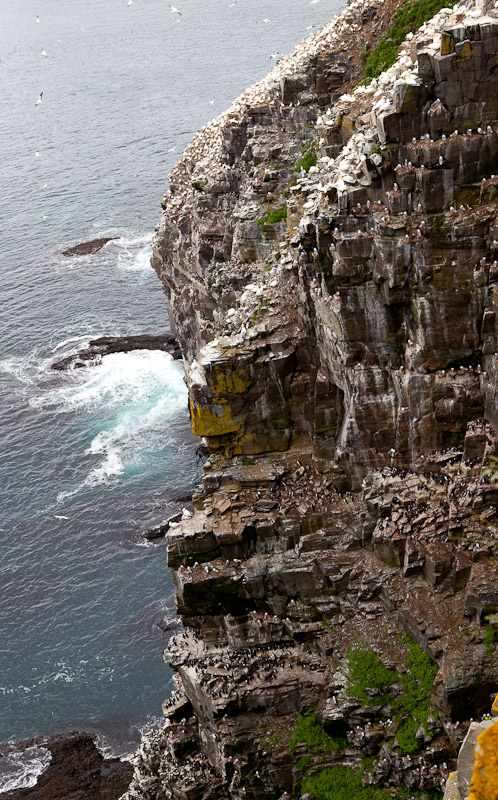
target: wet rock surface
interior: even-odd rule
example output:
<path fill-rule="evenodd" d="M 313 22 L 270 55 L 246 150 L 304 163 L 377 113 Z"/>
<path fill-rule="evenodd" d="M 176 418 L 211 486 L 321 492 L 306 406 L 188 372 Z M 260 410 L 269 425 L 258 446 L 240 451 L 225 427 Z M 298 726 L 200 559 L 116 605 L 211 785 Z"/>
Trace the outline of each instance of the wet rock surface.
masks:
<path fill-rule="evenodd" d="M 117 800 L 125 789 L 131 777 L 132 768 L 128 762 L 123 762 L 118 759 L 104 759 L 97 749 L 91 735 L 84 733 L 63 734 L 49 738 L 40 738 L 15 743 L 16 750 L 22 749 L 23 745 L 27 748 L 37 744 L 50 751 L 52 757 L 49 765 L 39 777 L 35 786 L 28 788 L 18 789 L 3 793 L 1 797 L 7 800 Z"/>
<path fill-rule="evenodd" d="M 487 712 L 497 688 L 498 661 L 492 621 L 498 609 L 497 574 L 498 487 L 484 472 L 498 455 L 496 281 L 498 273 L 498 116 L 495 63 L 498 50 L 498 15 L 494 7 L 444 9 L 401 47 L 397 62 L 377 81 L 350 94 L 361 67 L 359 51 L 386 31 L 395 7 L 357 1 L 237 101 L 227 113 L 200 131 L 173 172 L 154 246 L 153 262 L 169 300 L 172 325 L 184 352 L 193 431 L 207 440 L 209 451 L 202 482 L 193 499 L 195 514 L 167 531 L 168 564 L 172 568 L 179 612 L 186 629 L 170 640 L 165 656 L 176 672 L 176 690 L 164 706 L 165 727 L 146 736 L 134 760 L 134 778 L 125 799 L 298 798 L 308 777 L 339 765 L 363 770 L 362 781 L 393 791 L 401 784 L 418 791 L 443 789 L 471 720 Z M 388 686 L 355 688 L 352 656 L 361 652 L 394 677 Z M 425 716 L 405 710 L 414 660 L 435 672 L 426 685 Z M 342 739 L 340 747 L 310 750 L 295 734 L 304 715 L 311 713 L 325 735 Z M 307 172 L 295 166 L 309 153 Z"/>
<path fill-rule="evenodd" d="M 84 255 L 89 255 L 97 252 L 105 246 L 110 241 L 118 239 L 120 237 L 103 237 L 86 242 L 80 243 L 61 252 L 63 256 L 72 257 Z"/>
<path fill-rule="evenodd" d="M 102 337 L 90 341 L 87 347 L 78 352 L 67 356 L 56 361 L 51 365 L 51 369 L 60 371 L 88 366 L 90 363 L 98 361 L 104 356 L 112 353 L 129 352 L 136 350 L 161 350 L 170 353 L 175 360 L 181 358 L 181 351 L 177 338 L 172 334 L 163 334 L 159 335 L 143 334 L 137 335 L 114 337 Z"/>

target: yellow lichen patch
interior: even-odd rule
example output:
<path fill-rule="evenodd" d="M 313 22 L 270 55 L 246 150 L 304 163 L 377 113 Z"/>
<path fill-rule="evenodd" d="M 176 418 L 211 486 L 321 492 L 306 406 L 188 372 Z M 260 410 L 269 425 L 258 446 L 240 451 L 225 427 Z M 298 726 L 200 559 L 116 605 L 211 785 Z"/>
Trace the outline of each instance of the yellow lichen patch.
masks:
<path fill-rule="evenodd" d="M 493 702 L 492 707 L 492 712 L 494 712 L 498 714 L 498 694 L 497 694 Z"/>
<path fill-rule="evenodd" d="M 221 436 L 230 433 L 240 431 L 240 424 L 233 419 L 230 408 L 227 404 L 220 408 L 220 414 L 213 410 L 204 408 L 194 403 L 191 398 L 190 406 L 193 435 L 209 437 Z"/>
<path fill-rule="evenodd" d="M 243 369 L 239 369 L 233 372 L 217 367 L 209 376 L 208 380 L 211 390 L 214 402 L 226 402 L 226 396 L 232 394 L 242 394 L 248 391 L 252 383 L 251 379 Z"/>
<path fill-rule="evenodd" d="M 468 800 L 498 800 L 498 720 L 479 735 L 477 740 L 476 757 Z"/>
<path fill-rule="evenodd" d="M 472 47 L 469 41 L 465 41 L 463 44 L 461 49 L 457 56 L 456 61 L 465 61 L 470 60 L 473 54 Z"/>
<path fill-rule="evenodd" d="M 441 41 L 441 55 L 448 55 L 454 52 L 455 49 L 453 37 L 447 33 L 443 33 Z"/>

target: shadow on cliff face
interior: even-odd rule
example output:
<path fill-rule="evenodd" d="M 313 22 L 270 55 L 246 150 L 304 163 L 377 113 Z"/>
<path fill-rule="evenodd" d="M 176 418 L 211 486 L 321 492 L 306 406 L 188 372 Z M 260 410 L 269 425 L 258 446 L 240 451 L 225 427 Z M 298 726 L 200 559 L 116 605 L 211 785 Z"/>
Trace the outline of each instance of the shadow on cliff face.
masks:
<path fill-rule="evenodd" d="M 448 691 L 448 701 L 451 711 L 451 717 L 453 721 L 466 720 L 470 718 L 477 719 L 488 712 L 490 703 L 496 695 L 498 688 L 497 682 L 484 681 L 452 691 Z"/>

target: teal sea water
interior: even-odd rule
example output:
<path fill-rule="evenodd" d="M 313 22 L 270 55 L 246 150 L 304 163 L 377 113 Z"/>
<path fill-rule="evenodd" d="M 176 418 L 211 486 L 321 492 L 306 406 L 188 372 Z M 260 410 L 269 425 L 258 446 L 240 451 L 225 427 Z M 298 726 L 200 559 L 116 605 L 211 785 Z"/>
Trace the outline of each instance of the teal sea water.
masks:
<path fill-rule="evenodd" d="M 284 53 L 340 9 L 337 0 L 236 0 L 177 0 L 182 16 L 173 15 L 163 0 L 14 0 L 0 4 L 2 114 L 0 118 L 1 182 L 0 209 L 0 625 L 0 742 L 71 729 L 96 730 L 107 752 L 122 754 L 134 749 L 142 730 L 156 722 L 172 678 L 161 657 L 169 635 L 176 629 L 172 581 L 166 568 L 164 542 L 146 546 L 140 533 L 169 516 L 200 479 L 195 440 L 190 433 L 182 366 L 160 351 L 109 355 L 98 365 L 62 374 L 49 370 L 52 359 L 79 349 L 93 336 L 168 331 L 167 310 L 161 287 L 149 264 L 151 238 L 170 170 L 196 130 L 271 69 L 270 53 Z M 118 236 L 95 255 L 66 259 L 60 252 L 73 244 L 101 236 Z M 27 765 L 0 760 L 0 792 L 26 781 Z"/>

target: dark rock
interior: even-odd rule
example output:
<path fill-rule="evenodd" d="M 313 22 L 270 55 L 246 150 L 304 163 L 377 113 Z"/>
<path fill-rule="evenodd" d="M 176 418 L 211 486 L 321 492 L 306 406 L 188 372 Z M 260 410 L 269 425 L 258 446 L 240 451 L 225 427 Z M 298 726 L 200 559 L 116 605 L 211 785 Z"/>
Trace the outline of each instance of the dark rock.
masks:
<path fill-rule="evenodd" d="M 165 522 L 153 527 L 149 529 L 143 534 L 143 538 L 152 541 L 165 536 L 170 529 L 171 522 L 178 523 L 182 518 L 182 513 L 180 512 L 170 517 L 166 522 Z"/>
<path fill-rule="evenodd" d="M 94 253 L 99 251 L 107 242 L 118 239 L 120 237 L 105 237 L 78 244 L 63 251 L 62 250 L 62 255 L 69 257 L 93 254 Z"/>
<path fill-rule="evenodd" d="M 35 787 L 16 789 L 2 794 L 3 800 L 117 800 L 125 790 L 131 778 L 133 768 L 129 762 L 123 762 L 118 759 L 104 759 L 97 749 L 91 734 L 82 733 L 63 734 L 48 738 L 39 738 L 15 743 L 16 750 L 38 745 L 49 750 L 52 755 L 52 760 L 46 769 L 39 777 Z"/>
<path fill-rule="evenodd" d="M 120 352 L 130 352 L 136 350 L 161 350 L 170 353 L 174 359 L 181 359 L 181 352 L 179 344 L 173 333 L 158 335 L 152 335 L 148 334 L 117 337 L 102 337 L 89 341 L 89 347 L 56 361 L 51 365 L 51 369 L 60 371 L 72 368 L 84 367 L 108 354 Z"/>

